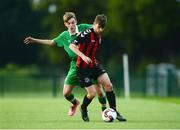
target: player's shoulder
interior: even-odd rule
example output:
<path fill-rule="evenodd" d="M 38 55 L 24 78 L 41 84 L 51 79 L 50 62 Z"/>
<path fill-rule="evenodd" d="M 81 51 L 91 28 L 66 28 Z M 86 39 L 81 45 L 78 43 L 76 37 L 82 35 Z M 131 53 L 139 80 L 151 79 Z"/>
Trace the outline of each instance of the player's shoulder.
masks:
<path fill-rule="evenodd" d="M 92 24 L 84 23 L 79 24 L 77 25 L 78 27 L 83 26 L 92 26 Z"/>
<path fill-rule="evenodd" d="M 92 28 L 87 29 L 83 30 L 80 34 L 80 37 L 85 37 L 89 35 L 92 31 Z"/>
<path fill-rule="evenodd" d="M 69 36 L 69 32 L 67 30 L 62 32 L 57 36 L 58 39 L 61 38 L 59 39 L 64 38 Z"/>
<path fill-rule="evenodd" d="M 92 27 L 92 25 L 91 24 L 83 23 L 81 24 L 79 24 L 77 25 L 78 29 L 80 32 L 86 29 L 88 29 Z"/>
<path fill-rule="evenodd" d="M 61 32 L 56 38 L 52 39 L 57 42 L 57 40 L 61 40 L 68 39 L 66 38 L 70 36 L 69 35 L 68 31 L 65 31 Z"/>
<path fill-rule="evenodd" d="M 83 30 L 82 33 L 86 34 L 87 32 L 87 34 L 92 32 L 92 28 L 90 28 Z"/>
<path fill-rule="evenodd" d="M 66 30 L 67 31 L 63 31 L 62 34 L 61 32 L 59 36 L 65 36 L 69 34 L 70 33 Z"/>

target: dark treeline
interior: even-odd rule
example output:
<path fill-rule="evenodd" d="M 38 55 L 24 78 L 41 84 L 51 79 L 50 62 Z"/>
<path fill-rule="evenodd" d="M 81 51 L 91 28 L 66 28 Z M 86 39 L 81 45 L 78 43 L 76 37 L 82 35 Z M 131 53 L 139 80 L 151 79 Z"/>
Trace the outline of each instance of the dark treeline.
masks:
<path fill-rule="evenodd" d="M 3 0 L 0 5 L 0 36 L 1 40 L 0 45 L 0 66 L 3 67 L 9 63 L 13 63 L 18 65 L 37 64 L 46 66 L 47 65 L 58 66 L 64 64 L 64 59 L 68 57 L 63 50 L 58 48 L 41 46 L 40 45 L 30 46 L 23 44 L 23 40 L 25 37 L 30 35 L 37 38 L 53 38 L 59 35 L 62 31 L 66 29 L 63 24 L 62 17 L 65 11 L 74 11 L 76 14 L 78 19 L 78 23 L 92 23 L 96 15 L 100 13 L 106 14 L 108 18 L 108 24 L 104 32 L 103 45 L 100 52 L 99 58 L 105 65 L 114 67 L 121 66 L 122 54 L 125 53 L 129 54 L 131 64 L 137 68 L 142 67 L 150 63 L 169 62 L 180 66 L 180 4 L 179 0 L 33 0 Z"/>

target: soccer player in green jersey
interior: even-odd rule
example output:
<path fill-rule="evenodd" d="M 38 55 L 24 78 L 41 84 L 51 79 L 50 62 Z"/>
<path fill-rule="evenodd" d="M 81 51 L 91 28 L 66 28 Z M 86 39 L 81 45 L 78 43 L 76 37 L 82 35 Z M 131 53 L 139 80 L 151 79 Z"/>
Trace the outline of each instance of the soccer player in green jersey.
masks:
<path fill-rule="evenodd" d="M 79 85 L 79 82 L 78 77 L 76 73 L 76 65 L 77 55 L 69 49 L 69 45 L 72 40 L 77 37 L 77 36 L 80 32 L 84 30 L 92 27 L 92 25 L 88 24 L 81 24 L 77 25 L 77 20 L 75 14 L 72 12 L 66 12 L 63 16 L 64 25 L 66 26 L 68 30 L 65 31 L 55 38 L 51 40 L 47 39 L 39 39 L 31 37 L 28 37 L 24 39 L 24 43 L 29 44 L 38 44 L 54 46 L 60 47 L 64 47 L 65 50 L 68 54 L 71 60 L 69 71 L 66 77 L 64 84 L 63 90 L 63 94 L 67 100 L 73 104 L 70 108 L 67 115 L 72 116 L 76 113 L 76 109 L 79 104 L 80 104 L 78 100 L 77 100 L 72 92 L 73 88 L 78 85 Z M 106 107 L 106 98 L 103 89 L 100 84 L 96 84 L 96 89 L 98 96 L 99 101 L 102 105 L 102 112 Z"/>

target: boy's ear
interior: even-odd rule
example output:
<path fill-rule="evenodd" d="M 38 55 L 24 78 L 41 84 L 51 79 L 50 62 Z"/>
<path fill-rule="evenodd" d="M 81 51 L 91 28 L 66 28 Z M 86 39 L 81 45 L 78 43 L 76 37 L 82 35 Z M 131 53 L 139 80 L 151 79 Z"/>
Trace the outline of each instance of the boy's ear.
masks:
<path fill-rule="evenodd" d="M 67 28 L 67 23 L 65 22 L 64 23 L 64 24 Z"/>

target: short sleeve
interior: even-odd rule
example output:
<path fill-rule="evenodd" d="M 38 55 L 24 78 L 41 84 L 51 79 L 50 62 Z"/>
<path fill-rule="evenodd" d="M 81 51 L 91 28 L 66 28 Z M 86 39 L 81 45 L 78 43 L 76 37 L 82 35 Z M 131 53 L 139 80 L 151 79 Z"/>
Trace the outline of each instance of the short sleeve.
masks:
<path fill-rule="evenodd" d="M 53 40 L 58 47 L 62 47 L 64 44 L 65 39 L 64 35 L 66 34 L 62 33 L 57 37 L 53 39 Z"/>

